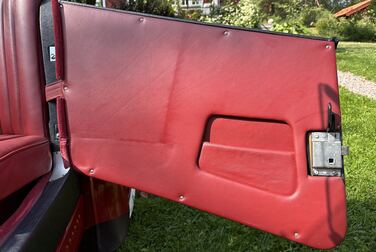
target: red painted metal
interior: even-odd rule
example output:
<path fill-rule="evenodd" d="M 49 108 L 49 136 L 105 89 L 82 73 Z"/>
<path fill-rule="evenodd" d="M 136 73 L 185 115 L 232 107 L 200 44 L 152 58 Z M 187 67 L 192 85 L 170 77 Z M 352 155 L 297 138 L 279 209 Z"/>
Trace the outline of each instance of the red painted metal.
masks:
<path fill-rule="evenodd" d="M 85 214 L 86 220 L 85 229 L 89 228 L 94 225 L 108 221 L 113 220 L 125 214 L 129 214 L 129 188 L 118 185 L 93 178 L 90 178 L 83 183 L 84 202 L 87 210 Z"/>
<path fill-rule="evenodd" d="M 65 230 L 65 232 L 63 236 L 56 249 L 56 251 L 66 251 L 68 252 L 73 251 L 77 251 L 84 233 L 85 224 L 84 219 L 86 212 L 85 213 L 84 197 L 80 196 L 75 209 L 73 213 L 70 221 L 68 225 Z"/>
<path fill-rule="evenodd" d="M 82 192 L 70 221 L 57 247 L 56 251 L 75 251 L 79 248 L 81 240 L 85 232 L 96 225 L 110 221 L 116 220 L 118 217 L 129 214 L 129 189 L 125 187 L 93 178 L 84 178 L 82 180 Z"/>
<path fill-rule="evenodd" d="M 89 176 L 149 192 L 317 248 L 332 248 L 342 241 L 346 232 L 346 210 L 344 181 L 337 177 L 311 177 L 307 175 L 306 133 L 313 130 L 325 130 L 328 103 L 332 103 L 334 112 L 340 115 L 334 42 L 210 26 L 86 7 L 64 2 L 61 9 L 64 44 L 65 84 L 68 88 L 64 95 L 67 107 L 67 127 L 71 161 L 76 169 Z M 229 118 L 217 124 L 211 124 L 212 117 Z M 207 132 L 211 132 L 213 137 L 207 137 Z"/>

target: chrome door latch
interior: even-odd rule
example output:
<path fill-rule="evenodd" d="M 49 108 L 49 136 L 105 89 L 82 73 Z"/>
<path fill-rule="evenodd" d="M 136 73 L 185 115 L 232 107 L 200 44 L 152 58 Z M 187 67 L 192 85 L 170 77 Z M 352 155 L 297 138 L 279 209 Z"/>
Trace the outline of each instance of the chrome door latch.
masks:
<path fill-rule="evenodd" d="M 343 171 L 343 156 L 349 154 L 349 147 L 342 145 L 341 133 L 337 132 L 310 132 L 309 135 L 309 154 L 310 176 L 343 176 L 344 172 Z"/>

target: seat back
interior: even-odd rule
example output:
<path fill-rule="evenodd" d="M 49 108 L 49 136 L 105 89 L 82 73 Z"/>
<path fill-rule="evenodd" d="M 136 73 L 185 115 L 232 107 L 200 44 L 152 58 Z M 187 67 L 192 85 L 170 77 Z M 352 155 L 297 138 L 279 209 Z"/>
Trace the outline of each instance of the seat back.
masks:
<path fill-rule="evenodd" d="M 35 135 L 42 136 L 46 136 L 46 129 L 44 125 L 45 117 L 43 106 L 43 102 L 44 96 L 42 91 L 43 85 L 41 62 L 41 51 L 39 35 L 39 23 L 38 21 L 40 1 L 20 0 L 0 0 L 0 20 L 2 24 L 2 28 L 0 32 L 0 134 Z"/>

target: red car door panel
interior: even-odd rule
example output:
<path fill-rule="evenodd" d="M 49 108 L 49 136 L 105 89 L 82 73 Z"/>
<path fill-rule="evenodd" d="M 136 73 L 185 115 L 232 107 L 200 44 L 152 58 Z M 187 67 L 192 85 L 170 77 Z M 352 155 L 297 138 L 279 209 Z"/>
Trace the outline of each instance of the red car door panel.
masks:
<path fill-rule="evenodd" d="M 335 57 L 335 45 L 333 41 L 296 37 L 198 24 L 89 7 L 63 2 L 61 10 L 61 20 L 64 51 L 64 96 L 66 107 L 70 162 L 74 167 L 89 176 L 142 190 L 317 248 L 329 248 L 335 246 L 344 238 L 346 230 L 345 182 L 339 177 L 313 177 L 308 175 L 306 146 L 308 131 L 325 131 L 327 126 L 327 107 L 330 102 L 335 112 L 340 116 Z"/>

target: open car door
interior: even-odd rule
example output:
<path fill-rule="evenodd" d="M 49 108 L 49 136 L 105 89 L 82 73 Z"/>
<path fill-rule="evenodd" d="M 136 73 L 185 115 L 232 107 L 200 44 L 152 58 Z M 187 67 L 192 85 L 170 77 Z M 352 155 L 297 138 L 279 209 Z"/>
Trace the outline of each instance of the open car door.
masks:
<path fill-rule="evenodd" d="M 145 191 L 178 202 L 266 231 L 309 246 L 322 249 L 334 247 L 343 240 L 346 230 L 346 205 L 341 143 L 340 113 L 335 55 L 336 45 L 333 40 L 289 35 L 196 23 L 173 19 L 92 7 L 65 2 L 58 5 L 54 2 L 54 17 L 58 81 L 47 93 L 47 97 L 58 97 L 50 94 L 62 91 L 58 103 L 60 143 L 67 164 L 89 176 Z"/>

